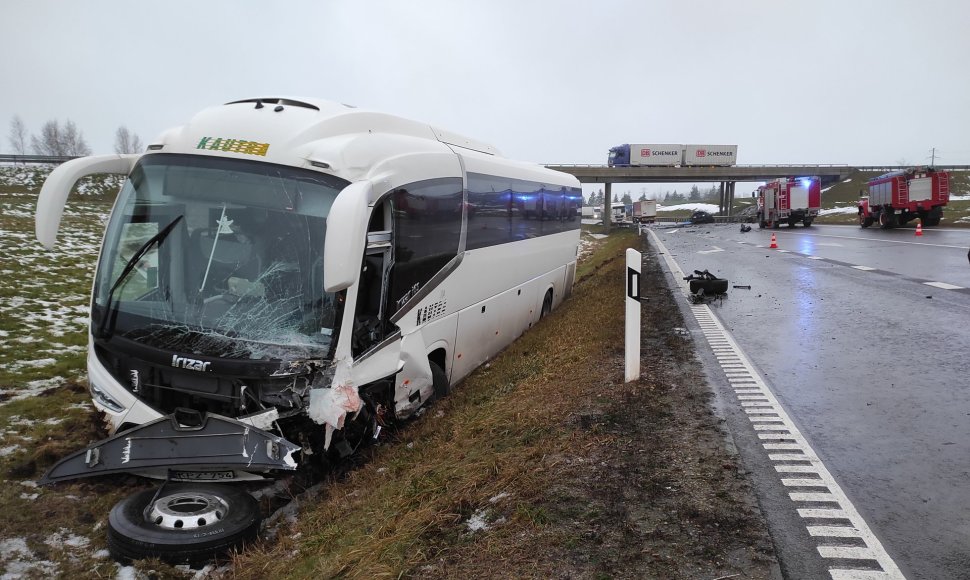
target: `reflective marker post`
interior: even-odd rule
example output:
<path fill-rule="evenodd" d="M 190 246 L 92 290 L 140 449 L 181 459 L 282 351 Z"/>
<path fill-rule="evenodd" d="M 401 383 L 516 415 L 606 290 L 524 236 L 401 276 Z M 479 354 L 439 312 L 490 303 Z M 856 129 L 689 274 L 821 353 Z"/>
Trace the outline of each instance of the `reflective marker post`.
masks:
<path fill-rule="evenodd" d="M 640 320 L 641 316 L 640 299 L 640 278 L 642 258 L 641 253 L 629 247 L 626 251 L 626 301 L 625 324 L 625 383 L 638 379 L 640 375 Z"/>

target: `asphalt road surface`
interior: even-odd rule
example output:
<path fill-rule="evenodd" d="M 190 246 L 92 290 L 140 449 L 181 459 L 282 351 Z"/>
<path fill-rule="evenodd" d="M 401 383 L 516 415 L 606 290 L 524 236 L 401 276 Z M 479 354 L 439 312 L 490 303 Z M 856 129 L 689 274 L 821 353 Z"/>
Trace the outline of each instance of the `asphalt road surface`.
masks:
<path fill-rule="evenodd" d="M 690 323 L 709 376 L 719 387 L 719 400 L 746 465 L 752 471 L 779 553 L 786 578 L 892 578 L 892 564 L 908 579 L 970 578 L 970 320 L 970 231 L 925 228 L 923 237 L 915 237 L 913 228 L 887 230 L 832 226 L 739 232 L 738 224 L 654 229 L 667 252 L 685 272 L 707 269 L 730 282 L 728 297 L 709 304 L 715 318 L 745 355 L 799 432 L 844 494 L 877 539 L 845 532 L 823 517 L 827 504 L 795 502 L 791 480 L 783 485 L 778 464 L 769 461 L 763 433 L 751 414 L 759 396 L 754 388 L 742 390 L 723 361 L 729 360 L 706 333 L 714 325 Z M 878 550 L 869 549 L 881 543 L 891 562 L 877 561 Z M 778 450 L 798 439 L 768 439 Z M 771 232 L 775 232 L 779 249 L 769 249 Z"/>

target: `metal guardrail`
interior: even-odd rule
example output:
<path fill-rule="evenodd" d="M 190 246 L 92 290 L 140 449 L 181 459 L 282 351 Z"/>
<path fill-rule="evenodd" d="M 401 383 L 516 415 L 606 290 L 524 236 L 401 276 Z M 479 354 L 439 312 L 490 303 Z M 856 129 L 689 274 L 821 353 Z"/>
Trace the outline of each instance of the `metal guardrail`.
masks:
<path fill-rule="evenodd" d="M 56 156 L 34 155 L 18 155 L 0 154 L 0 163 L 15 164 L 60 164 L 79 157 L 80 156 Z"/>

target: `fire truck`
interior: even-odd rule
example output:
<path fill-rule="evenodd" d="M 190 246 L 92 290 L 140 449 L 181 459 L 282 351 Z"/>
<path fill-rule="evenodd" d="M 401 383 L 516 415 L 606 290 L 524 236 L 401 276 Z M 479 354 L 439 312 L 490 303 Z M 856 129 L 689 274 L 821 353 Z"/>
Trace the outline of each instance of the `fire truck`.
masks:
<path fill-rule="evenodd" d="M 810 226 L 819 213 L 821 206 L 821 192 L 820 179 L 816 177 L 791 177 L 770 182 L 758 188 L 758 219 L 760 228 L 770 227 L 778 228 L 781 223 L 787 223 L 791 228 L 799 221 L 805 226 Z"/>
<path fill-rule="evenodd" d="M 949 180 L 946 172 L 924 167 L 918 167 L 900 171 L 886 173 L 868 181 L 869 196 L 860 196 L 858 208 L 859 225 L 864 228 L 878 222 L 881 228 L 886 229 L 904 225 L 915 218 L 919 218 L 923 226 L 938 226 L 941 220 L 943 208 L 949 201 Z"/>

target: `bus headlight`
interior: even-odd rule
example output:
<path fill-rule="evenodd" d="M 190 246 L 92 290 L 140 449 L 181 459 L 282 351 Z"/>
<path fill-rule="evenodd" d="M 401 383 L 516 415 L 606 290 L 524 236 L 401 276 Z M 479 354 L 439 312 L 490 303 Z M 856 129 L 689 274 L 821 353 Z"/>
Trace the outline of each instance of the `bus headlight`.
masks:
<path fill-rule="evenodd" d="M 99 404 L 109 409 L 114 412 L 119 413 L 125 410 L 123 406 L 92 382 L 91 381 L 89 390 L 93 399 Z"/>

